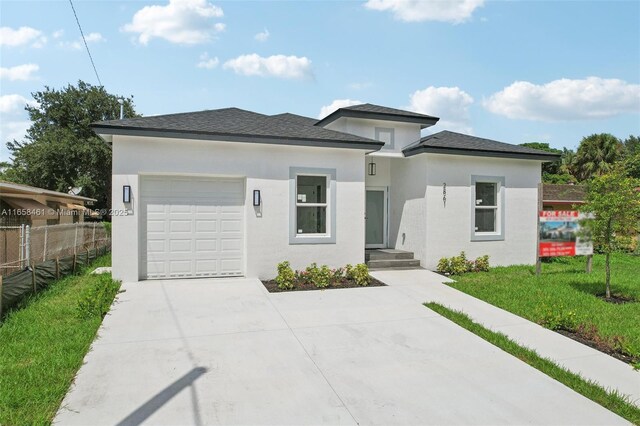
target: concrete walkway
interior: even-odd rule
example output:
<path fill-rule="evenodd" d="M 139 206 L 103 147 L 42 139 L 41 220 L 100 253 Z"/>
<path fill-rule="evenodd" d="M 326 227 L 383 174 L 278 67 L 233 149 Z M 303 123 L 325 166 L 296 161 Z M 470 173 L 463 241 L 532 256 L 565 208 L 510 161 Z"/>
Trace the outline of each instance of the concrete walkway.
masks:
<path fill-rule="evenodd" d="M 452 280 L 427 270 L 395 270 L 393 271 L 376 271 L 371 274 L 381 281 L 397 288 L 417 301 L 428 302 L 436 302 L 455 310 L 462 311 L 475 321 L 492 330 L 500 332 L 522 345 L 534 350 L 540 355 L 550 359 L 569 370 L 597 383 L 608 389 L 616 389 L 621 393 L 627 395 L 636 405 L 640 406 L 640 373 L 627 364 L 605 354 L 483 301 L 441 283 Z"/>
<path fill-rule="evenodd" d="M 280 425 L 329 424 L 391 425 L 395 424 L 538 425 L 627 425 L 623 419 L 421 305 L 425 296 L 414 292 L 430 284 L 423 282 L 412 285 L 269 294 L 256 279 L 202 279 L 127 283 L 103 325 L 72 387 L 55 418 L 55 424 L 97 425 L 276 424 Z"/>

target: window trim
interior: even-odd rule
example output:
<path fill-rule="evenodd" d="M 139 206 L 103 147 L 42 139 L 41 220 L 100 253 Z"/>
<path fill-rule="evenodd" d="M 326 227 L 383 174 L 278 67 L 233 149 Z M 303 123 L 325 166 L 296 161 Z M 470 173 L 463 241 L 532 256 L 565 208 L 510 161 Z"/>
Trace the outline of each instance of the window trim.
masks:
<path fill-rule="evenodd" d="M 504 200 L 505 196 L 505 176 L 491 176 L 471 175 L 470 196 L 470 241 L 503 241 L 505 238 L 505 204 Z M 476 183 L 494 183 L 497 185 L 496 192 L 496 232 L 476 232 L 475 227 L 476 197 Z"/>
<path fill-rule="evenodd" d="M 336 169 L 322 168 L 290 167 L 289 181 L 290 203 L 289 228 L 289 244 L 335 244 L 336 240 Z M 297 200 L 297 176 L 325 176 L 327 180 L 326 208 L 327 212 L 326 223 L 326 234 L 297 234 L 297 207 L 299 207 Z M 321 205 L 316 203 L 303 203 L 299 206 L 306 207 L 316 207 Z"/>
<path fill-rule="evenodd" d="M 381 149 L 394 149 L 395 147 L 395 128 L 379 127 L 375 127 L 375 140 L 381 141 L 380 138 L 380 133 L 385 132 L 386 134 L 386 132 L 390 133 L 390 140 L 389 144 L 385 143 Z"/>

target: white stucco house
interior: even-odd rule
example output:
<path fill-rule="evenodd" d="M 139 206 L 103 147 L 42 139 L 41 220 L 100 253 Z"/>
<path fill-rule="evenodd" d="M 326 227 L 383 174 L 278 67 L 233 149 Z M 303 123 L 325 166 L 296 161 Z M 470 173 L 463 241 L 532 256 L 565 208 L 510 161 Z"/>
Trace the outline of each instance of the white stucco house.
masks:
<path fill-rule="evenodd" d="M 493 265 L 535 263 L 537 195 L 542 163 L 558 158 L 546 152 L 447 131 L 421 137 L 421 130 L 437 123 L 437 117 L 369 104 L 342 108 L 320 120 L 292 114 L 266 115 L 234 108 L 99 122 L 92 129 L 113 147 L 113 278 L 129 281 L 163 278 L 246 276 L 272 279 L 279 261 L 289 260 L 294 268 L 302 268 L 313 262 L 334 267 L 364 262 L 366 248 L 391 248 L 411 252 L 423 268 L 434 269 L 440 257 L 458 254 L 462 249 L 471 257 L 489 254 Z"/>

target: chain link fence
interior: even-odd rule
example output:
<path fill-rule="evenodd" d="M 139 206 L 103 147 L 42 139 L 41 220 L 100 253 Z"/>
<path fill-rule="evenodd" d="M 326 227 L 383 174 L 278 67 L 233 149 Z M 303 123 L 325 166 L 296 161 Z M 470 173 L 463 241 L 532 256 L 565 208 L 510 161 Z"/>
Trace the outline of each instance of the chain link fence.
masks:
<path fill-rule="evenodd" d="M 0 227 L 0 275 L 5 276 L 38 263 L 76 255 L 80 253 L 85 253 L 89 250 L 111 246 L 111 242 L 109 234 L 102 223 L 95 222 L 32 227 L 28 225 Z"/>

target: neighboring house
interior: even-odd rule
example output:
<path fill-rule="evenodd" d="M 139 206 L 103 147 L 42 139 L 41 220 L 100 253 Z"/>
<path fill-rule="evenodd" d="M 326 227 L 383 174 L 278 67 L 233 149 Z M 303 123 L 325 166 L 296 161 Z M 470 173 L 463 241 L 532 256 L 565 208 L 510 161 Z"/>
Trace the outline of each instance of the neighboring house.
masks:
<path fill-rule="evenodd" d="M 368 104 L 339 109 L 321 120 L 286 113 L 271 116 L 234 108 L 99 122 L 93 125 L 94 131 L 113 146 L 113 277 L 128 281 L 150 278 L 247 276 L 266 278 L 274 277 L 277 263 L 287 259 L 297 269 L 314 262 L 335 267 L 363 262 L 366 248 L 386 247 L 414 252 L 422 267 L 434 269 L 440 257 L 458 254 L 462 249 L 471 257 L 489 254 L 494 265 L 533 264 L 536 256 L 537 187 L 541 179 L 541 162 L 558 159 L 555 154 L 446 131 L 421 138 L 421 130 L 437 123 L 437 117 Z"/>
<path fill-rule="evenodd" d="M 4 181 L 0 181 L 0 226 L 18 226 L 24 224 L 34 226 L 39 226 L 70 223 L 83 222 L 87 208 L 84 204 L 91 205 L 97 200 L 90 198 Z"/>
<path fill-rule="evenodd" d="M 561 184 L 543 184 L 542 188 L 543 210 L 552 210 L 556 211 L 561 210 L 575 210 L 577 206 L 584 204 L 586 196 L 586 186 L 581 185 Z"/>

